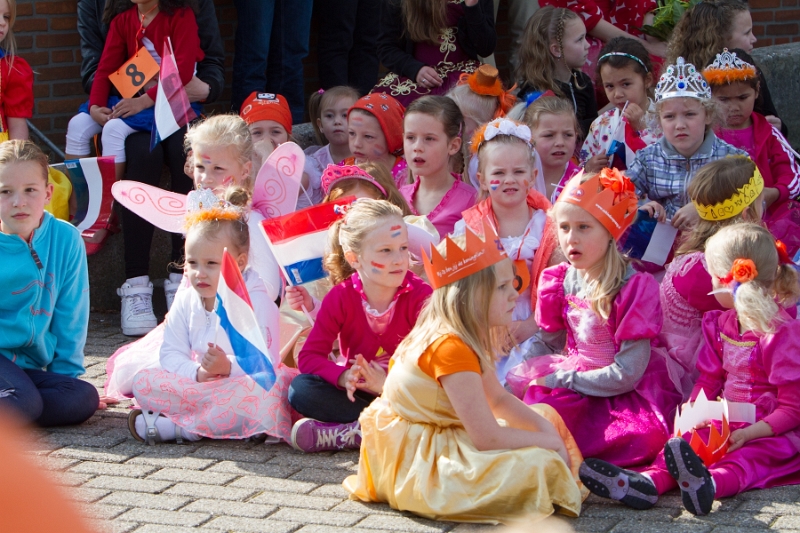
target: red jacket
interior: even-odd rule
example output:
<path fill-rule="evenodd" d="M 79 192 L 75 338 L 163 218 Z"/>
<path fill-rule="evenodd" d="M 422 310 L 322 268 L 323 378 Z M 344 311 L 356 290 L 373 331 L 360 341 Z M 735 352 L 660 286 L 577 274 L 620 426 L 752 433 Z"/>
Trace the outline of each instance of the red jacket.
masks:
<path fill-rule="evenodd" d="M 172 16 L 160 11 L 145 30 L 144 36 L 152 42 L 158 55 L 162 55 L 165 42 L 169 36 L 173 47 L 174 54 L 181 80 L 184 86 L 192 79 L 196 64 L 205 57 L 200 45 L 197 23 L 191 7 L 176 8 Z M 138 34 L 141 24 L 138 14 L 138 7 L 134 7 L 116 16 L 112 21 L 91 89 L 89 105 L 106 107 L 111 87 L 109 76 L 120 68 L 142 45 L 142 34 Z M 157 85 L 146 91 L 155 102 L 157 91 Z"/>
<path fill-rule="evenodd" d="M 754 161 L 763 177 L 766 187 L 773 187 L 778 189 L 780 193 L 779 199 L 769 208 L 769 213 L 773 214 L 778 208 L 788 200 L 797 198 L 800 193 L 800 167 L 788 142 L 777 128 L 771 125 L 762 114 L 754 112 L 751 115 L 755 147 Z M 744 149 L 746 147 L 736 147 Z"/>

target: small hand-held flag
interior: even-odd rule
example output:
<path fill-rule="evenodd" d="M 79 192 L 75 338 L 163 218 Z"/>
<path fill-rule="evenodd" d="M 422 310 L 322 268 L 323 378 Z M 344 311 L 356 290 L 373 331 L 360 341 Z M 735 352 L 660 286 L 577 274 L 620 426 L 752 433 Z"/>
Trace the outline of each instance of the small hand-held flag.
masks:
<path fill-rule="evenodd" d="M 647 145 L 641 138 L 639 134 L 623 115 L 628 103 L 626 103 L 624 109 L 618 112 L 618 121 L 610 144 L 607 153 L 610 168 L 616 168 L 621 171 L 626 170 L 632 164 L 635 157 L 635 153 Z"/>
<path fill-rule="evenodd" d="M 151 152 L 160 141 L 165 139 L 196 118 L 196 114 L 192 108 L 182 83 L 171 45 L 171 41 L 168 37 L 163 49 L 157 94 L 154 113 L 154 121 L 151 132 Z"/>
<path fill-rule="evenodd" d="M 276 380 L 276 374 L 269 356 L 267 345 L 256 318 L 244 280 L 237 263 L 225 248 L 217 291 L 217 306 L 216 311 L 220 319 L 220 325 L 227 334 L 237 362 L 244 372 L 266 391 L 270 391 Z"/>

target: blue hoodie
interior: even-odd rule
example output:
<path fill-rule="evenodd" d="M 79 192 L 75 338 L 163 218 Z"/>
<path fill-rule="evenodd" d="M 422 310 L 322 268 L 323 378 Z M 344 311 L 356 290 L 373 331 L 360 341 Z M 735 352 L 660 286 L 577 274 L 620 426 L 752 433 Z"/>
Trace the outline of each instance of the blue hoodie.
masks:
<path fill-rule="evenodd" d="M 0 354 L 11 360 L 24 369 L 42 369 L 74 378 L 84 373 L 84 349 L 87 333 L 90 306 L 87 262 L 85 248 L 78 230 L 69 223 L 59 220 L 45 211 L 41 226 L 34 231 L 29 245 L 18 236 L 0 233 L 0 331 Z"/>

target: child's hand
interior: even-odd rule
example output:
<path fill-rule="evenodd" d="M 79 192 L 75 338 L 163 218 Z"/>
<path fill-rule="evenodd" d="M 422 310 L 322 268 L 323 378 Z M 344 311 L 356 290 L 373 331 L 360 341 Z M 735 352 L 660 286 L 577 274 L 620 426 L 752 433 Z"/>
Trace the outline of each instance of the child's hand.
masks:
<path fill-rule="evenodd" d="M 662 223 L 666 221 L 666 210 L 659 202 L 655 201 L 650 201 L 639 207 L 639 209 L 647 213 L 651 217 L 656 219 Z"/>
<path fill-rule="evenodd" d="M 627 106 L 623 115 L 628 121 L 636 130 L 640 130 L 644 129 L 644 125 L 642 121 L 646 112 L 639 106 L 635 103 L 629 102 Z"/>
<path fill-rule="evenodd" d="M 363 390 L 377 396 L 382 393 L 387 374 L 385 370 L 376 361 L 367 362 L 360 353 L 356 358 L 354 368 L 358 367 L 358 375 L 360 379 L 356 381 L 355 385 L 359 390 Z"/>
<path fill-rule="evenodd" d="M 99 398 L 98 410 L 103 410 L 107 409 L 109 405 L 114 405 L 120 403 L 118 399 L 109 396 L 101 395 Z"/>
<path fill-rule="evenodd" d="M 672 219 L 672 225 L 682 231 L 689 231 L 696 225 L 699 220 L 699 215 L 696 208 L 693 203 L 690 202 L 678 210 Z"/>
<path fill-rule="evenodd" d="M 209 343 L 209 349 L 203 356 L 201 360 L 201 368 L 211 374 L 222 376 L 228 376 L 231 372 L 231 364 L 223 350 L 213 343 Z"/>
<path fill-rule="evenodd" d="M 308 291 L 304 287 L 294 286 L 288 286 L 285 291 L 285 297 L 290 308 L 298 312 L 302 311 L 302 306 L 305 306 L 306 311 L 310 312 L 315 308 L 314 303 Z"/>
<path fill-rule="evenodd" d="M 513 321 L 509 327 L 511 333 L 514 339 L 518 344 L 525 341 L 534 335 L 540 330 L 535 320 L 535 316 L 532 314 L 528 319 L 519 321 Z"/>
<path fill-rule="evenodd" d="M 257 175 L 259 171 L 271 153 L 275 150 L 276 146 L 274 142 L 271 138 L 264 138 L 253 143 L 254 155 L 254 163 L 258 165 L 256 169 L 254 165 L 254 175 Z M 259 161 L 255 161 L 256 158 Z"/>
<path fill-rule="evenodd" d="M 154 101 L 146 94 L 141 96 L 132 98 L 126 98 L 121 100 L 114 106 L 110 118 L 126 118 L 134 115 L 150 107 L 154 106 Z"/>
<path fill-rule="evenodd" d="M 226 376 L 210 373 L 201 367 L 197 371 L 196 379 L 198 383 L 202 383 L 216 380 L 221 379 Z"/>
<path fill-rule="evenodd" d="M 729 439 L 730 445 L 728 449 L 728 453 L 732 452 L 742 447 L 747 442 L 754 439 L 772 436 L 775 435 L 770 425 L 766 422 L 762 420 L 750 426 L 733 431 Z"/>
<path fill-rule="evenodd" d="M 354 394 L 357 390 L 356 383 L 360 379 L 359 368 L 354 365 L 349 368 L 339 376 L 337 383 L 338 386 L 346 390 L 347 396 L 351 402 L 355 402 Z"/>
<path fill-rule="evenodd" d="M 97 124 L 103 127 L 111 117 L 112 110 L 110 108 L 93 105 L 90 109 L 90 115 Z"/>
<path fill-rule="evenodd" d="M 442 78 L 439 75 L 431 66 L 424 66 L 417 72 L 416 80 L 417 84 L 421 86 L 429 89 L 441 86 L 443 82 Z"/>
<path fill-rule="evenodd" d="M 603 154 L 599 154 L 594 156 L 587 160 L 584 166 L 585 172 L 590 173 L 595 173 L 607 167 L 609 163 L 609 159 L 607 155 Z"/>

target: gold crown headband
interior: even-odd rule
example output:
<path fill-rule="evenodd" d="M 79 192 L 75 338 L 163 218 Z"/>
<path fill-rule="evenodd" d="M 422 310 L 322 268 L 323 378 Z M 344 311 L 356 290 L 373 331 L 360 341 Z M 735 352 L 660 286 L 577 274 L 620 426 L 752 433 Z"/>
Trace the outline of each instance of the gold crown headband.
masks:
<path fill-rule="evenodd" d="M 753 175 L 747 184 L 737 190 L 737 192 L 732 197 L 714 205 L 704 205 L 693 201 L 696 208 L 701 219 L 709 221 L 718 221 L 730 219 L 740 214 L 750 205 L 755 201 L 764 189 L 764 180 L 757 166 Z"/>

